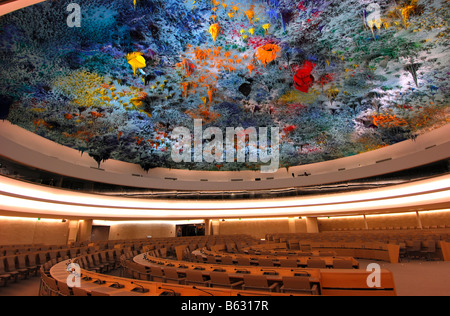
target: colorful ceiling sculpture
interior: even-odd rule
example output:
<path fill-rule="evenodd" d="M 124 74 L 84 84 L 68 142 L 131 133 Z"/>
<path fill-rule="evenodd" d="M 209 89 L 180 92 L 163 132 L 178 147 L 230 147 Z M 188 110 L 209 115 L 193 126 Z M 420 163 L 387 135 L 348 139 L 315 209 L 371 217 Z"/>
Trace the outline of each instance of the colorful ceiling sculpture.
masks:
<path fill-rule="evenodd" d="M 195 1 L 153 0 L 63 0 L 44 2 L 0 17 L 0 117 L 51 140 L 89 155 L 99 163 L 111 159 L 138 164 L 146 170 L 158 167 L 197 170 L 259 170 L 261 162 L 174 162 L 170 152 L 176 140 L 171 136 L 174 129 L 181 126 L 193 129 L 195 119 L 203 121 L 203 128 L 215 127 L 225 132 L 226 128 L 278 127 L 280 132 L 280 168 L 331 160 L 363 153 L 411 139 L 449 122 L 449 80 L 450 68 L 449 33 L 450 3 L 444 0 L 342 0 L 336 1 L 314 0 L 199 0 Z M 80 10 L 72 9 L 74 2 Z"/>

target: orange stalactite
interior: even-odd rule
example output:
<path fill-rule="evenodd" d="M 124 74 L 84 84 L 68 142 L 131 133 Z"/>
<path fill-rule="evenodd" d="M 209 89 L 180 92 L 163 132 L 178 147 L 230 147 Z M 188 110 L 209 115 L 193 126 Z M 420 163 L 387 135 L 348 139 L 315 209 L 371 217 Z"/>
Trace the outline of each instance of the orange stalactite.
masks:
<path fill-rule="evenodd" d="M 255 15 L 254 8 L 254 7 L 253 5 L 250 9 L 244 12 L 248 19 L 251 24 L 253 24 L 253 19 Z"/>
<path fill-rule="evenodd" d="M 183 95 L 183 96 L 186 100 L 188 92 L 189 82 L 182 82 L 181 84 L 184 92 Z"/>
<path fill-rule="evenodd" d="M 212 100 L 214 89 L 211 85 L 208 85 L 208 95 L 209 101 L 211 104 Z"/>
<path fill-rule="evenodd" d="M 256 67 L 252 64 L 248 64 L 247 67 L 249 70 L 251 75 L 252 73 L 255 68 Z"/>

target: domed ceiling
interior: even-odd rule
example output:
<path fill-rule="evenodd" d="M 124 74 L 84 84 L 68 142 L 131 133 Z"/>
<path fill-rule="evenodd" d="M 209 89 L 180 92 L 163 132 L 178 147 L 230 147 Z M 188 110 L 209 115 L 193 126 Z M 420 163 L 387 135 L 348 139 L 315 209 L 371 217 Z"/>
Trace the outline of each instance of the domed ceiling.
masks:
<path fill-rule="evenodd" d="M 272 158 L 282 168 L 342 158 L 374 150 L 410 139 L 449 123 L 449 14 L 450 4 L 445 0 L 356 1 L 290 0 L 242 1 L 216 0 L 178 1 L 165 0 L 79 0 L 75 1 L 47 1 L 0 17 L 0 117 L 48 139 L 92 156 L 98 163 L 110 159 L 138 164 L 145 170 L 157 167 L 197 170 L 258 170 Z M 227 145 L 227 131 L 236 128 L 237 136 Z M 246 132 L 253 136 L 239 141 Z"/>

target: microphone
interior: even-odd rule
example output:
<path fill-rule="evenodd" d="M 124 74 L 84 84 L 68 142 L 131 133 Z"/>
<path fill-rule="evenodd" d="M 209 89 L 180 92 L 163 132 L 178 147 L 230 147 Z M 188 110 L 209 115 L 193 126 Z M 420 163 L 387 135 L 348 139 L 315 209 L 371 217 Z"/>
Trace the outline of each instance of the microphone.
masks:
<path fill-rule="evenodd" d="M 213 296 L 215 295 L 211 293 L 202 289 L 198 288 L 195 286 L 191 287 L 196 290 L 198 290 L 206 293 L 211 296 Z"/>
<path fill-rule="evenodd" d="M 120 282 L 114 282 L 114 283 L 110 285 L 110 287 L 115 288 L 120 288 L 118 289 L 124 288 L 124 285 L 119 283 Z"/>
<path fill-rule="evenodd" d="M 160 287 L 157 288 L 159 289 L 166 290 L 159 295 L 160 296 L 180 296 L 180 293 L 176 293 L 173 289 L 169 289 Z"/>
<path fill-rule="evenodd" d="M 104 280 L 98 279 L 92 283 L 95 283 L 101 285 L 106 283 Z"/>
<path fill-rule="evenodd" d="M 134 282 L 132 282 L 130 283 L 138 286 L 131 291 L 142 293 L 146 293 L 150 290 L 141 285 Z"/>
<path fill-rule="evenodd" d="M 274 270 L 265 270 L 261 269 L 261 271 L 262 271 L 264 275 L 278 275 L 278 272 Z"/>

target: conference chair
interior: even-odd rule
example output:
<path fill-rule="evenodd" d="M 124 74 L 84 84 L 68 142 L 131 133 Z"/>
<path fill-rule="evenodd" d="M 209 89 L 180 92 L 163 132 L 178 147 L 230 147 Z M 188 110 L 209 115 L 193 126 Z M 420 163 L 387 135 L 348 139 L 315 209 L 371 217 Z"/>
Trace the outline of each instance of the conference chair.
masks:
<path fill-rule="evenodd" d="M 28 277 L 28 269 L 24 268 L 18 268 L 16 264 L 16 256 L 6 256 L 5 258 L 6 262 L 6 266 L 7 270 L 8 273 L 15 274 L 18 276 L 22 276 L 23 279 L 27 279 Z"/>
<path fill-rule="evenodd" d="M 244 266 L 249 266 L 251 265 L 250 260 L 248 257 L 238 257 L 237 260 L 237 265 Z"/>
<path fill-rule="evenodd" d="M 89 271 L 93 271 L 97 273 L 101 273 L 102 269 L 101 267 L 97 267 L 94 262 L 92 258 L 92 255 L 88 255 L 84 256 L 86 262 L 87 268 Z"/>
<path fill-rule="evenodd" d="M 297 259 L 279 259 L 280 267 L 298 267 Z"/>
<path fill-rule="evenodd" d="M 69 251 L 69 255 L 71 259 L 76 258 L 79 252 L 79 249 L 77 248 L 70 248 Z"/>
<path fill-rule="evenodd" d="M 185 286 L 186 285 L 195 285 L 208 286 L 208 281 L 204 276 L 201 270 L 197 270 L 190 269 L 186 270 Z"/>
<path fill-rule="evenodd" d="M 116 270 L 120 265 L 120 260 L 117 260 L 115 255 L 115 251 L 113 250 L 108 250 L 106 251 L 107 259 L 107 263 L 108 261 L 110 265 L 112 270 Z"/>
<path fill-rule="evenodd" d="M 111 272 L 109 271 L 113 270 L 113 264 L 108 260 L 107 256 L 107 252 L 105 251 L 101 251 L 98 255 L 99 260 L 100 264 L 104 265 L 104 270 L 105 268 L 106 272 Z"/>
<path fill-rule="evenodd" d="M 206 258 L 206 263 L 215 264 L 217 263 L 216 258 L 214 255 L 208 255 Z"/>
<path fill-rule="evenodd" d="M 221 263 L 225 265 L 234 265 L 233 258 L 230 256 L 223 256 L 221 259 Z"/>
<path fill-rule="evenodd" d="M 62 296 L 72 296 L 73 294 L 71 289 L 67 284 L 67 283 L 62 282 L 58 282 L 57 284 L 59 292 Z"/>
<path fill-rule="evenodd" d="M 93 262 L 96 267 L 100 268 L 100 273 L 104 273 L 108 272 L 108 266 L 100 261 L 99 253 L 94 253 L 90 255 L 92 258 Z"/>
<path fill-rule="evenodd" d="M 282 276 L 282 281 L 283 285 L 279 288 L 282 293 L 306 293 L 314 295 L 318 295 L 318 289 L 316 284 L 314 284 L 311 288 L 309 277 L 302 277 L 298 276 L 296 277 L 292 277 L 284 276 L 283 278 Z"/>
<path fill-rule="evenodd" d="M 4 257 L 0 257 L 0 278 L 4 284 L 4 286 L 6 286 L 8 281 L 12 279 L 14 279 L 14 275 L 11 274 L 7 272 L 5 266 Z"/>
<path fill-rule="evenodd" d="M 267 258 L 259 258 L 258 261 L 258 265 L 260 266 L 269 267 L 273 267 L 274 265 L 273 259 Z"/>
<path fill-rule="evenodd" d="M 425 242 L 427 246 L 425 246 L 427 247 L 423 249 L 422 248 L 420 252 L 422 256 L 426 258 L 426 260 L 430 260 L 432 259 L 432 255 L 436 252 L 436 242 L 433 240 L 429 240 Z"/>
<path fill-rule="evenodd" d="M 273 292 L 277 292 L 279 288 L 279 283 L 276 282 L 270 285 L 269 284 L 266 276 L 262 275 L 255 275 L 247 274 L 243 276 L 244 280 L 244 284 L 242 284 L 242 290 L 255 290 Z"/>
<path fill-rule="evenodd" d="M 353 262 L 350 260 L 338 259 L 334 259 L 333 262 L 333 268 L 336 269 L 353 269 Z"/>
<path fill-rule="evenodd" d="M 233 289 L 241 288 L 242 284 L 244 283 L 243 281 L 239 281 L 233 282 L 232 281 L 228 273 L 226 272 L 218 272 L 214 271 L 210 273 L 209 287 L 225 287 Z"/>
<path fill-rule="evenodd" d="M 153 280 L 151 281 L 164 283 L 166 279 L 162 268 L 157 266 L 152 266 L 151 269 L 150 274 L 152 279 Z"/>
<path fill-rule="evenodd" d="M 178 273 L 176 268 L 172 267 L 165 267 L 164 270 L 164 272 L 166 283 L 177 284 L 185 284 L 185 279 L 187 278 L 181 277 L 180 277 Z"/>
<path fill-rule="evenodd" d="M 44 291 L 49 295 L 46 296 L 60 296 L 60 294 L 58 286 L 57 281 L 53 278 L 44 273 L 45 274 L 41 274 L 41 282 L 43 283 L 44 287 L 43 286 Z"/>
<path fill-rule="evenodd" d="M 417 258 L 420 254 L 422 249 L 421 244 L 422 243 L 421 240 L 415 240 L 407 242 L 407 249 L 406 247 L 407 254 L 409 258 Z"/>
<path fill-rule="evenodd" d="M 29 276 L 33 274 L 36 276 L 38 273 L 38 267 L 36 266 L 32 266 L 28 264 L 27 263 L 27 255 L 23 254 L 17 256 L 17 260 L 18 268 L 20 269 L 24 269 L 28 270 L 28 271 L 27 275 Z"/>
<path fill-rule="evenodd" d="M 300 250 L 303 252 L 308 252 L 312 251 L 312 249 L 311 245 L 307 244 L 300 244 Z"/>
<path fill-rule="evenodd" d="M 308 259 L 307 262 L 307 266 L 308 268 L 312 268 L 325 269 L 326 267 L 326 262 L 324 260 L 320 259 Z"/>

